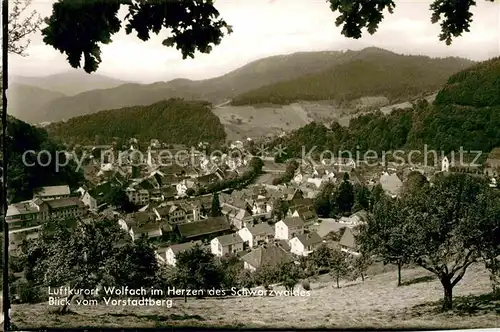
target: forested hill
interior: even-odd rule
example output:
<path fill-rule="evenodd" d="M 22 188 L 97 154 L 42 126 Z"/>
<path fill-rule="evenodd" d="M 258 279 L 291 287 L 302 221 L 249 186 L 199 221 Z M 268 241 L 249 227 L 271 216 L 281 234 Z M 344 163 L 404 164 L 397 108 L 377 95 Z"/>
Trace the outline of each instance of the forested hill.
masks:
<path fill-rule="evenodd" d="M 7 124 L 8 136 L 7 135 L 8 153 L 8 194 L 9 202 L 15 202 L 32 198 L 33 190 L 41 186 L 67 184 L 74 189 L 83 182 L 83 174 L 81 170 L 78 170 L 76 164 L 70 160 L 66 166 L 56 167 L 57 160 L 56 154 L 60 165 L 65 164 L 64 147 L 60 144 L 50 138 L 44 129 L 34 127 L 24 122 L 9 116 Z M 23 154 L 31 149 L 35 153 L 28 153 L 23 162 Z M 38 161 L 37 155 L 41 155 Z M 40 154 L 41 151 L 47 151 Z"/>
<path fill-rule="evenodd" d="M 285 137 L 276 140 L 273 144 L 283 144 L 287 147 L 288 157 L 300 156 L 303 146 L 309 149 L 316 146 L 316 151 L 328 150 L 330 151 L 349 150 L 354 153 L 358 150 L 393 151 L 399 149 L 417 149 L 421 151 L 425 144 L 431 149 L 444 152 L 459 151 L 461 147 L 466 151 L 482 151 L 484 155 L 496 147 L 500 147 L 500 58 L 495 58 L 476 65 L 451 76 L 438 94 L 433 105 L 420 100 L 410 108 L 394 111 L 386 116 L 380 112 L 363 115 L 351 120 L 349 127 L 345 128 L 334 122 L 330 129 L 316 122 L 301 128 Z"/>
<path fill-rule="evenodd" d="M 200 142 L 219 143 L 224 141 L 226 135 L 223 127 L 219 120 L 211 111 L 211 104 L 203 101 L 185 101 L 181 99 L 169 99 L 146 106 L 137 106 L 104 111 L 71 119 L 66 122 L 53 123 L 46 128 L 49 133 L 65 142 L 79 144 L 91 144 L 96 143 L 96 136 L 100 144 L 112 143 L 117 137 L 122 139 L 135 138 L 143 142 L 153 139 L 158 139 L 163 142 L 195 145 Z"/>
<path fill-rule="evenodd" d="M 410 56 L 397 54 L 383 50 L 373 48 L 371 52 L 366 51 L 348 61 L 323 72 L 310 74 L 293 79 L 262 87 L 242 94 L 233 98 L 232 105 L 269 104 L 287 104 L 302 100 L 335 100 L 339 102 L 352 100 L 365 96 L 385 96 L 393 103 L 403 102 L 437 90 L 446 82 L 449 76 L 472 65 L 472 61 L 459 58 L 448 58 L 440 59 L 423 56 Z"/>

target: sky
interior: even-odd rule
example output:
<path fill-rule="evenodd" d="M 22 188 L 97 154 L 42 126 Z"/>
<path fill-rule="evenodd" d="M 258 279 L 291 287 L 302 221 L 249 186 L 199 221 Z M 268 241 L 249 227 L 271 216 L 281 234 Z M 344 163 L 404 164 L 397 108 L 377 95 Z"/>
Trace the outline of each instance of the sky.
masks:
<path fill-rule="evenodd" d="M 397 0 L 394 14 L 387 13 L 376 34 L 370 36 L 366 31 L 359 40 L 346 38 L 340 33 L 341 27 L 334 26 L 337 13 L 332 13 L 326 0 L 215 0 L 215 5 L 221 15 L 233 28 L 234 32 L 228 36 L 209 54 L 198 53 L 194 59 L 183 60 L 179 50 L 163 46 L 161 42 L 167 34 L 165 30 L 143 43 L 134 34 L 128 35 L 123 30 L 113 36 L 111 44 L 102 46 L 102 63 L 96 73 L 124 80 L 145 83 L 170 80 L 176 78 L 203 79 L 221 75 L 257 59 L 273 55 L 310 51 L 358 50 L 371 45 L 404 54 L 422 54 L 436 57 L 457 56 L 479 61 L 500 55 L 500 2 L 493 3 L 482 0 L 477 0 L 478 5 L 473 8 L 474 20 L 469 33 L 455 39 L 451 47 L 439 41 L 439 25 L 430 23 L 429 0 Z M 63 54 L 42 42 L 41 33 L 32 36 L 27 58 L 11 54 L 9 61 L 10 75 L 43 76 L 72 70 Z M 53 0 L 33 0 L 32 7 L 44 17 L 51 15 Z"/>

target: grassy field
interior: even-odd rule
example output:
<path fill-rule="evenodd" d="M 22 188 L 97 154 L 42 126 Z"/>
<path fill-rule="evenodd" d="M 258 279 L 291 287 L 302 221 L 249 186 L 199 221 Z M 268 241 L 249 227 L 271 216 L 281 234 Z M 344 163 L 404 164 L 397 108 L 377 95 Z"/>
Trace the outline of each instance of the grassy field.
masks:
<path fill-rule="evenodd" d="M 28 328 L 59 327 L 157 327 L 180 326 L 243 327 L 323 328 L 327 327 L 360 328 L 412 328 L 419 329 L 442 328 L 488 328 L 500 326 L 500 301 L 487 295 L 491 291 L 488 275 L 481 265 L 471 267 L 464 278 L 454 289 L 455 309 L 449 313 L 439 312 L 442 289 L 439 282 L 422 269 L 416 268 L 402 270 L 404 286 L 396 287 L 396 271 L 390 271 L 368 277 L 364 282 L 358 281 L 341 284 L 341 288 L 337 289 L 333 281 L 324 276 L 311 283 L 312 290 L 310 297 L 244 297 L 199 299 L 189 299 L 185 304 L 183 299 L 175 299 L 171 309 L 158 307 L 148 308 L 130 307 L 126 309 L 102 305 L 94 307 L 72 307 L 73 313 L 63 316 L 50 313 L 51 308 L 45 304 L 29 305 L 14 305 L 12 311 L 12 321 L 17 329 Z"/>

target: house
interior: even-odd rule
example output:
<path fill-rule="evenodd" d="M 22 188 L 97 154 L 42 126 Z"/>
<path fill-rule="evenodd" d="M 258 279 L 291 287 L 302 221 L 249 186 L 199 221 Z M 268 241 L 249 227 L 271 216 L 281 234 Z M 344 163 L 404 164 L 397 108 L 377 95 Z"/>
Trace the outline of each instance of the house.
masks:
<path fill-rule="evenodd" d="M 215 236 L 223 235 L 230 231 L 231 227 L 225 216 L 220 217 L 214 217 L 199 221 L 195 222 L 180 224 L 176 225 L 177 231 L 182 238 L 186 240 L 197 240 Z"/>
<path fill-rule="evenodd" d="M 485 163 L 487 167 L 487 171 L 492 175 L 500 176 L 500 147 L 499 147 L 492 149 L 492 150 L 488 155 L 487 159 Z"/>
<path fill-rule="evenodd" d="M 396 173 L 393 173 L 389 175 L 388 173 L 384 173 L 380 178 L 380 183 L 383 189 L 386 193 L 388 195 L 392 197 L 396 197 L 400 194 L 403 187 L 403 183 L 402 182 L 399 178 Z"/>
<path fill-rule="evenodd" d="M 223 204 L 221 211 L 228 219 L 231 225 L 232 225 L 237 229 L 241 229 L 248 226 L 253 224 L 253 218 L 252 214 L 245 209 L 232 206 L 227 204 Z"/>
<path fill-rule="evenodd" d="M 217 237 L 211 240 L 211 251 L 215 256 L 222 257 L 228 254 L 235 254 L 243 250 L 243 240 L 238 233 L 229 234 Z"/>
<path fill-rule="evenodd" d="M 340 223 L 345 224 L 353 225 L 357 225 L 361 224 L 365 222 L 367 217 L 368 217 L 368 213 L 364 210 L 361 210 L 354 213 L 348 217 L 341 217 L 339 220 Z"/>
<path fill-rule="evenodd" d="M 306 226 L 312 225 L 313 224 L 317 222 L 318 218 L 318 217 L 312 206 L 309 207 L 305 206 L 300 206 L 300 207 L 293 209 L 290 210 L 289 213 L 292 217 L 297 217 L 303 220 Z"/>
<path fill-rule="evenodd" d="M 449 158 L 445 157 L 441 160 L 441 171 L 444 172 L 449 172 L 450 164 Z"/>
<path fill-rule="evenodd" d="M 325 238 L 328 234 L 332 233 L 338 233 L 343 232 L 343 228 L 350 227 L 350 228 L 354 227 L 354 225 L 337 222 L 335 219 L 320 219 L 322 220 L 318 224 L 311 227 L 311 230 L 314 230 L 321 238 Z"/>
<path fill-rule="evenodd" d="M 358 229 L 356 228 L 352 228 L 346 227 L 344 233 L 339 242 L 342 251 L 352 254 L 357 255 L 359 255 L 358 250 L 359 249 L 356 242 L 356 237 L 359 233 Z"/>
<path fill-rule="evenodd" d="M 131 228 L 129 233 L 131 236 L 133 241 L 140 239 L 143 235 L 150 239 L 159 238 L 163 236 L 164 234 L 172 231 L 172 227 L 166 223 L 162 222 L 155 221 L 137 226 Z"/>
<path fill-rule="evenodd" d="M 301 256 L 307 256 L 315 250 L 323 241 L 321 237 L 315 232 L 304 234 L 300 234 L 296 236 L 290 240 L 290 251 L 294 254 Z"/>
<path fill-rule="evenodd" d="M 71 192 L 69 186 L 67 185 L 61 185 L 59 186 L 51 186 L 43 187 L 36 189 L 33 198 L 39 198 L 45 201 L 46 200 L 58 199 L 70 197 Z"/>
<path fill-rule="evenodd" d="M 166 233 L 173 231 L 172 227 L 168 224 L 166 220 L 160 218 L 153 212 L 143 211 L 129 214 L 123 219 L 119 219 L 118 222 L 122 229 L 129 233 L 134 241 L 138 239 L 142 236 L 146 236 L 149 238 L 158 238 L 162 236 Z"/>
<path fill-rule="evenodd" d="M 302 219 L 298 217 L 288 217 L 280 221 L 275 224 L 275 239 L 289 240 L 298 235 L 304 233 L 304 223 Z"/>
<path fill-rule="evenodd" d="M 177 244 L 172 245 L 168 247 L 165 251 L 165 263 L 171 266 L 175 266 L 176 264 L 176 258 L 178 254 L 186 251 L 193 248 L 198 245 L 198 246 L 202 246 L 202 242 L 200 241 L 191 241 L 193 242 L 188 242 Z"/>
<path fill-rule="evenodd" d="M 254 271 L 264 266 L 275 266 L 281 263 L 288 262 L 293 262 L 294 260 L 293 256 L 282 248 L 274 244 L 262 246 L 252 251 L 245 255 L 241 258 L 244 263 L 244 268 L 251 271 Z"/>
<path fill-rule="evenodd" d="M 145 189 L 139 189 L 139 190 L 132 188 L 127 188 L 126 191 L 127 196 L 130 202 L 134 204 L 135 205 L 145 205 L 149 203 L 149 192 Z"/>
<path fill-rule="evenodd" d="M 41 223 L 49 219 L 71 219 L 83 216 L 87 211 L 86 205 L 76 197 L 69 197 L 65 198 L 53 199 L 45 201 L 38 198 L 9 205 L 7 210 L 6 221 L 10 223 L 11 229 L 20 228 L 25 228 L 37 226 Z"/>
<path fill-rule="evenodd" d="M 186 196 L 186 191 L 189 189 L 197 190 L 197 186 L 196 183 L 192 180 L 185 179 L 180 182 L 176 184 L 177 195 L 180 197 Z"/>
<path fill-rule="evenodd" d="M 96 211 L 98 206 L 96 198 L 95 198 L 87 191 L 85 191 L 82 196 L 81 199 L 81 201 L 90 209 L 88 210 Z"/>
<path fill-rule="evenodd" d="M 259 224 L 252 226 L 245 227 L 238 231 L 238 233 L 246 244 L 251 248 L 255 247 L 261 244 L 270 242 L 270 241 L 274 236 L 274 229 L 266 223 L 259 223 Z"/>

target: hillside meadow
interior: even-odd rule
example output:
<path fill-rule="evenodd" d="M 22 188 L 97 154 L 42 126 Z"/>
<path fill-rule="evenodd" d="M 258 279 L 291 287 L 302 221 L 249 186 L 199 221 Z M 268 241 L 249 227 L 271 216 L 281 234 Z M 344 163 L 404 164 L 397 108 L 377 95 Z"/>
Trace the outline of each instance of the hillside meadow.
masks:
<path fill-rule="evenodd" d="M 454 289 L 454 310 L 448 313 L 441 313 L 439 309 L 442 296 L 442 287 L 438 281 L 421 268 L 412 268 L 403 270 L 403 286 L 396 287 L 396 271 L 387 271 L 376 275 L 370 274 L 366 281 L 343 282 L 339 290 L 329 276 L 321 276 L 311 284 L 311 295 L 307 297 L 235 297 L 203 299 L 188 299 L 186 304 L 182 298 L 174 299 L 172 308 L 150 307 L 116 307 L 100 305 L 93 307 L 73 307 L 71 314 L 61 316 L 51 313 L 46 303 L 33 305 L 14 305 L 12 311 L 12 321 L 17 329 L 53 327 L 79 328 L 104 327 L 165 327 L 176 326 L 221 327 L 330 328 L 398 328 L 413 329 L 491 328 L 500 326 L 500 300 L 487 295 L 491 290 L 488 274 L 481 263 L 470 267 L 464 278 Z"/>

